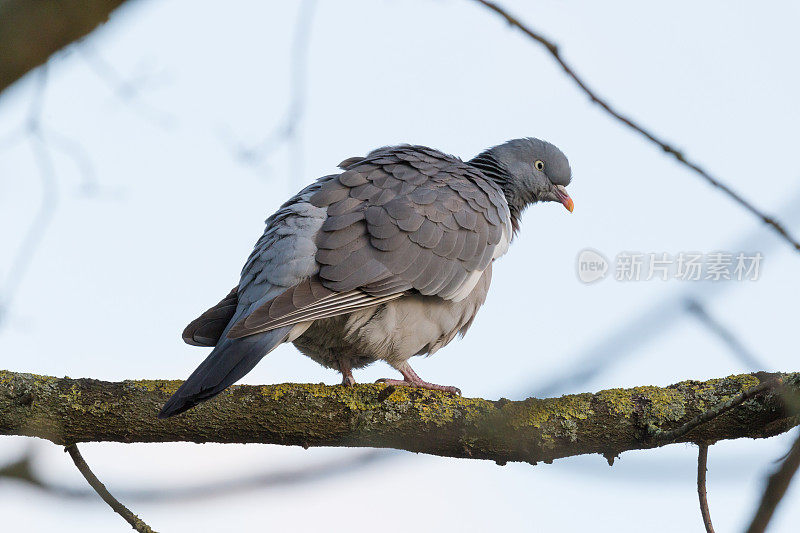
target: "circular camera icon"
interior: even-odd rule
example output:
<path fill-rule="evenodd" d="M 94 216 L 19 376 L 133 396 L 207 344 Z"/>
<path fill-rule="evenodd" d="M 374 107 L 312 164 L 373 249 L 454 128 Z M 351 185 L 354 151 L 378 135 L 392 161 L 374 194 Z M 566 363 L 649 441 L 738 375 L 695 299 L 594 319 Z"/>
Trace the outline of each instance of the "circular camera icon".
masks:
<path fill-rule="evenodd" d="M 580 281 L 587 284 L 596 282 L 605 278 L 609 268 L 609 262 L 601 253 L 595 250 L 586 248 L 577 255 L 577 275 Z"/>

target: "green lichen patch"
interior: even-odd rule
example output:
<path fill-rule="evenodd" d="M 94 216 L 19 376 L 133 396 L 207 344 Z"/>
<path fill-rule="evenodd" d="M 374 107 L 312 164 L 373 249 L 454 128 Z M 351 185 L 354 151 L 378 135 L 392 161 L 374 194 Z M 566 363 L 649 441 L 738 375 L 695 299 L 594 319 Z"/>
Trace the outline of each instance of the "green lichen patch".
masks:
<path fill-rule="evenodd" d="M 530 398 L 521 402 L 508 403 L 503 409 L 507 411 L 512 410 L 513 414 L 509 417 L 510 425 L 515 428 L 535 428 L 540 429 L 546 424 L 554 421 L 559 422 L 565 420 L 584 420 L 593 415 L 593 410 L 591 406 L 592 395 L 586 392 L 585 394 L 569 395 L 558 398 L 552 398 L 542 399 Z"/>
<path fill-rule="evenodd" d="M 126 380 L 121 383 L 126 390 L 149 392 L 159 392 L 170 395 L 174 394 L 174 393 L 183 382 L 179 380 Z"/>
<path fill-rule="evenodd" d="M 678 420 L 686 414 L 685 403 L 685 397 L 678 390 L 653 386 L 640 386 L 635 388 L 625 389 L 610 389 L 598 392 L 595 396 L 598 401 L 605 405 L 609 413 L 626 418 L 631 418 L 634 414 L 638 417 L 652 417 L 659 421 Z"/>
<path fill-rule="evenodd" d="M 411 405 L 418 413 L 423 422 L 433 424 L 437 426 L 443 426 L 457 419 L 462 419 L 466 422 L 471 422 L 488 412 L 495 410 L 494 404 L 486 400 L 473 398 L 467 398 L 443 392 L 417 389 L 410 389 L 409 394 Z M 398 387 L 398 389 L 409 389 L 406 387 Z"/>
<path fill-rule="evenodd" d="M 389 386 L 382 384 L 361 384 L 351 387 L 336 385 L 284 383 L 257 387 L 259 394 L 264 398 L 272 401 L 303 398 L 330 401 L 345 407 L 355 414 L 367 414 L 379 411 L 394 413 L 390 418 L 397 419 L 397 413 L 415 412 L 423 422 L 439 425 L 447 424 L 458 418 L 470 420 L 489 409 L 494 409 L 493 403 L 481 399 L 465 398 L 442 392 L 399 386 Z"/>

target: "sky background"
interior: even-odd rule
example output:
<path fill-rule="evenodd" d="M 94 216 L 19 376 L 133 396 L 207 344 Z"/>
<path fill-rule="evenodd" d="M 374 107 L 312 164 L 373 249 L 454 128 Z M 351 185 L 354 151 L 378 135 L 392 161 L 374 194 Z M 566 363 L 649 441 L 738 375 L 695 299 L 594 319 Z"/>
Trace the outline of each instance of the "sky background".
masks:
<path fill-rule="evenodd" d="M 529 208 L 510 252 L 495 265 L 492 291 L 468 335 L 429 358 L 411 361 L 424 380 L 459 386 L 466 396 L 525 398 L 557 377 L 580 369 L 599 352 L 628 354 L 584 383 L 575 383 L 557 393 L 713 378 L 752 370 L 680 306 L 692 294 L 771 370 L 797 370 L 796 341 L 799 256 L 742 209 L 591 104 L 567 79 L 546 52 L 474 2 L 453 0 L 230 3 L 140 0 L 125 6 L 87 40 L 54 56 L 46 70 L 31 73 L 0 96 L 0 303 L 0 369 L 109 380 L 187 377 L 208 351 L 183 344 L 182 327 L 228 292 L 263 228 L 263 221 L 290 195 L 346 158 L 401 141 L 427 145 L 467 158 L 507 139 L 533 135 L 556 143 L 571 159 L 574 214 L 553 203 Z M 602 456 L 584 456 L 533 466 L 449 459 L 402 453 L 318 482 L 232 493 L 188 502 L 124 500 L 128 490 L 187 486 L 256 473 L 285 472 L 348 461 L 364 452 L 350 449 L 301 449 L 259 445 L 83 444 L 83 455 L 107 487 L 158 531 L 235 530 L 351 531 L 433 529 L 701 531 L 695 484 L 697 447 L 681 444 L 644 452 L 625 452 L 611 469 Z M 668 4 L 542 0 L 502 2 L 519 17 L 559 43 L 565 57 L 601 95 L 658 133 L 800 235 L 800 172 L 797 168 L 800 78 L 796 68 L 798 4 L 676 0 Z M 588 246 L 612 258 L 621 252 L 760 251 L 764 257 L 759 281 L 693 284 L 676 280 L 581 284 L 576 275 L 576 256 Z M 768 440 L 721 442 L 709 454 L 709 506 L 717 531 L 739 531 L 748 523 L 768 475 L 797 432 Z M 9 531 L 120 531 L 128 527 L 97 498 L 67 501 L 8 480 L 0 480 L 0 512 Z M 285 344 L 265 358 L 242 383 L 339 382 L 340 377 Z M 39 440 L 0 438 L 0 465 L 31 449 L 43 478 L 81 489 L 85 483 L 61 448 Z M 241 146 L 257 145 L 280 128 L 299 93 L 304 103 L 295 139 L 243 157 Z M 789 532 L 800 520 L 800 490 L 795 482 L 774 520 L 773 532 Z M 48 207 L 41 240 L 27 263 L 18 259 L 43 198 Z M 310 20 L 305 83 L 297 82 L 297 16 Z M 21 130 L 38 100 L 43 144 Z M 355 374 L 358 382 L 396 376 L 388 365 L 376 364 Z"/>

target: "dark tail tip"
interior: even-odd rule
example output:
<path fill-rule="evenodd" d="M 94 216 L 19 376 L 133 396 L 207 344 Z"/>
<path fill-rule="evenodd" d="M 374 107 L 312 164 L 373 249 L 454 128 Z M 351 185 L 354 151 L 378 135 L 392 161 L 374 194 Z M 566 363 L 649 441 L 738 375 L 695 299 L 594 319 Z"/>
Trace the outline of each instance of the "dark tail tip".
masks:
<path fill-rule="evenodd" d="M 215 396 L 237 381 L 251 370 L 263 356 L 284 340 L 291 326 L 288 326 L 243 339 L 235 339 L 223 338 L 206 358 L 169 399 L 158 414 L 158 419 L 165 419 L 179 414 Z"/>
<path fill-rule="evenodd" d="M 208 398 L 206 397 L 199 398 L 195 396 L 184 396 L 178 391 L 166 402 L 157 416 L 158 419 L 166 419 L 182 413 L 192 408 Z"/>

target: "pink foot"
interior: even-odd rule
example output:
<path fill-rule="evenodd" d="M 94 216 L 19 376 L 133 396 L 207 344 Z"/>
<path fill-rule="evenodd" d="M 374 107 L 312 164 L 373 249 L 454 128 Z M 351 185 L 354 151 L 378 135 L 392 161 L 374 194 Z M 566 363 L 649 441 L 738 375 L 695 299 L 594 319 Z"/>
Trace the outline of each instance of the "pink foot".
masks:
<path fill-rule="evenodd" d="M 340 360 L 339 364 L 341 372 L 343 376 L 342 382 L 342 386 L 352 386 L 356 384 L 356 382 L 353 376 L 351 367 L 349 361 Z"/>
<path fill-rule="evenodd" d="M 398 369 L 405 379 L 401 380 L 383 378 L 376 381 L 378 383 L 383 383 L 388 385 L 407 386 L 431 390 L 443 391 L 461 396 L 461 391 L 458 387 L 434 384 L 425 381 L 420 378 L 407 363 L 403 363 Z"/>

